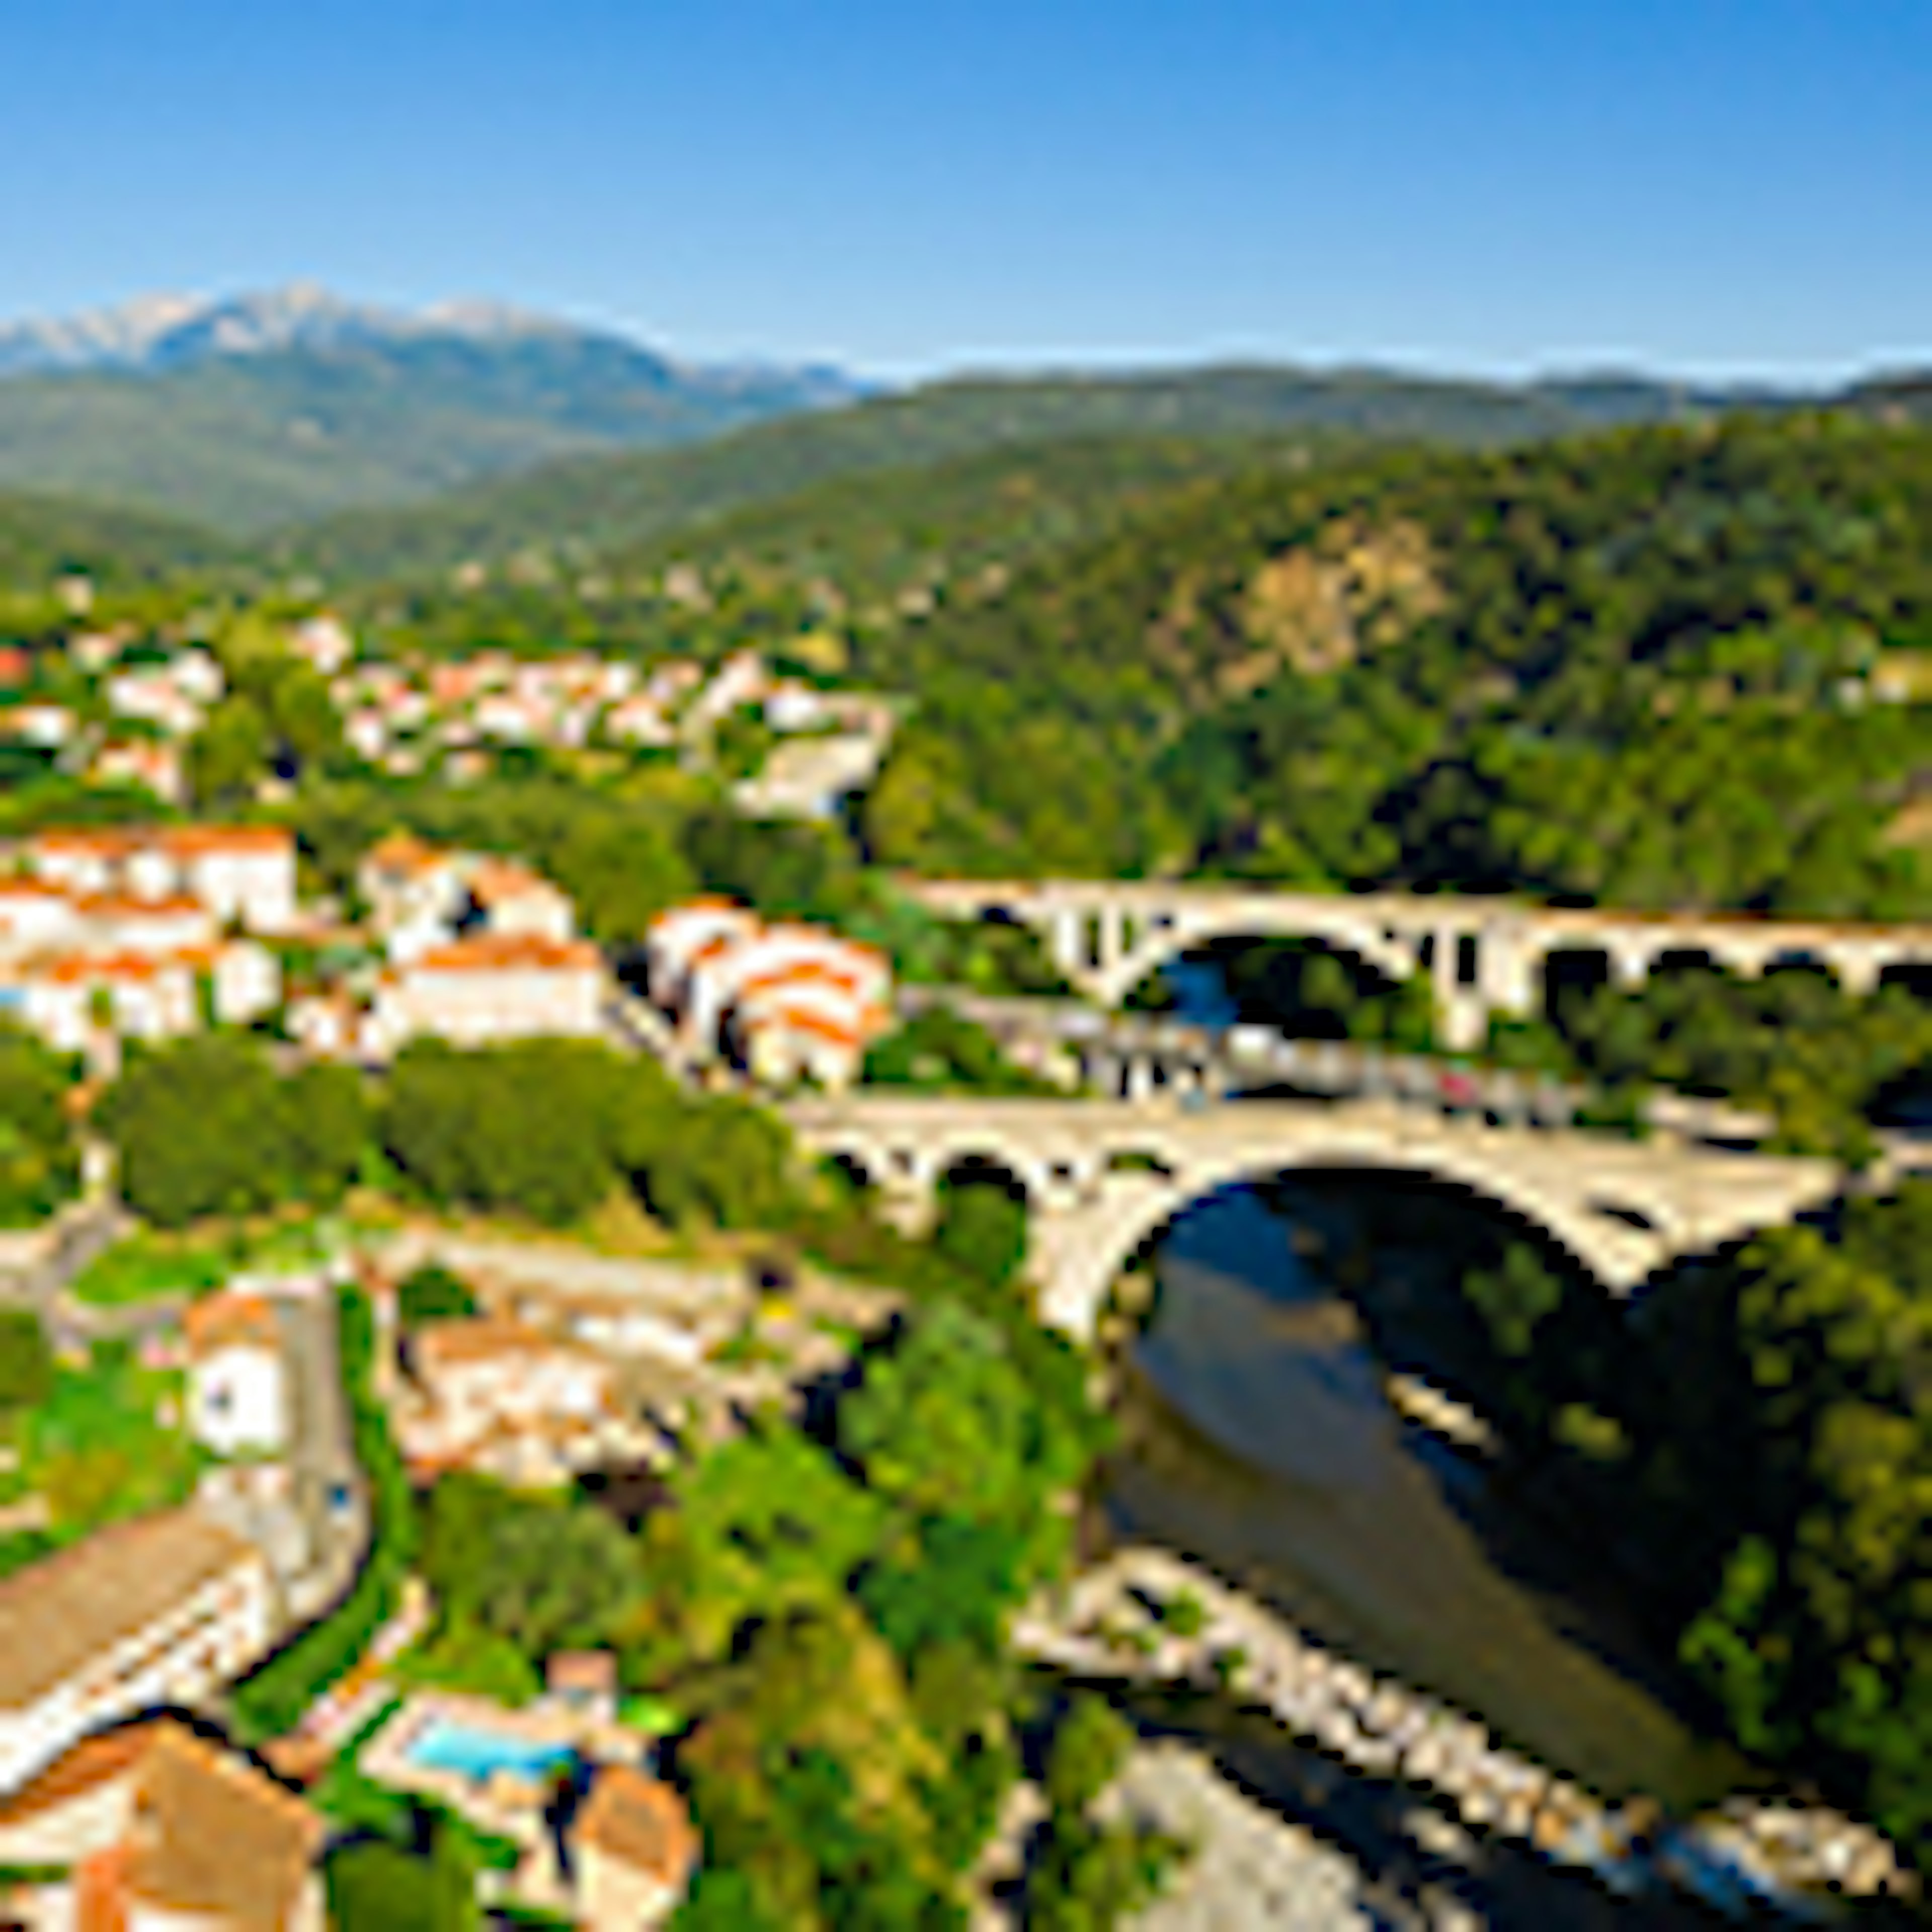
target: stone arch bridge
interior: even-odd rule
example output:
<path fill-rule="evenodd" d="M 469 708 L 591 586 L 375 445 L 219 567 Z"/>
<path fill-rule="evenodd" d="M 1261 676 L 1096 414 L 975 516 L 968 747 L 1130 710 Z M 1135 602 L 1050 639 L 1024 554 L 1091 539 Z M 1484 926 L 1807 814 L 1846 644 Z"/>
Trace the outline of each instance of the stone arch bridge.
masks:
<path fill-rule="evenodd" d="M 930 1218 L 944 1179 L 964 1164 L 980 1161 L 1007 1171 L 1025 1190 L 1030 1208 L 1030 1265 L 1043 1320 L 1080 1339 L 1090 1336 L 1115 1278 L 1140 1248 L 1190 1202 L 1220 1188 L 1299 1168 L 1351 1168 L 1424 1174 L 1462 1187 L 1542 1229 L 1619 1298 L 1678 1258 L 1718 1248 L 1828 1201 L 1840 1184 L 1838 1168 L 1822 1160 L 1723 1152 L 1672 1138 L 1638 1142 L 1606 1135 L 1494 1126 L 1478 1120 L 1438 1118 L 1378 1101 L 1320 1104 L 1259 1102 L 1201 1108 L 1102 1102 L 865 1096 L 794 1103 L 786 1112 L 802 1144 L 822 1156 L 842 1160 L 879 1192 L 888 1210 L 910 1229 Z"/>
<path fill-rule="evenodd" d="M 1637 986 L 1666 957 L 1700 956 L 1749 977 L 1787 962 L 1824 966 L 1849 993 L 1869 992 L 1890 970 L 1932 968 L 1932 925 L 1874 926 L 1737 916 L 1681 916 L 1546 908 L 1507 898 L 1426 894 L 1326 894 L 1197 882 L 907 880 L 904 890 L 916 901 L 945 917 L 1000 919 L 1036 930 L 1067 983 L 1104 1006 L 1118 1007 L 1143 980 L 1184 952 L 1222 938 L 1274 937 L 1314 939 L 1355 956 L 1394 981 L 1427 974 L 1445 1041 L 1456 1051 L 1480 1042 L 1492 1014 L 1527 1016 L 1540 1010 L 1546 962 L 1564 951 L 1601 954 L 1617 984 Z"/>

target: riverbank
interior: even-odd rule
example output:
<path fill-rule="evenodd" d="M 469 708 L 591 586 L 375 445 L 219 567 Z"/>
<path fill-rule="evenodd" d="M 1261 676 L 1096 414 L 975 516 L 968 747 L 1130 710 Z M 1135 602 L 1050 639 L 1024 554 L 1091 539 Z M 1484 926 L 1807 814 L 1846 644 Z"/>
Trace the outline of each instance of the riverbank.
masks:
<path fill-rule="evenodd" d="M 1170 1739 L 1138 1747 L 1102 1803 L 1104 1814 L 1132 1821 L 1188 1845 L 1191 1855 L 1177 1869 L 1162 1898 L 1126 1921 L 1126 1932 L 1371 1932 L 1384 1921 L 1364 1895 L 1364 1876 L 1352 1861 L 1298 1825 L 1283 1819 L 1230 1784 L 1201 1751 Z"/>
<path fill-rule="evenodd" d="M 1888 1843 L 1865 1827 L 1819 1808 L 1738 1800 L 1693 1820 L 1673 1822 L 1644 1798 L 1616 1804 L 1495 1742 L 1479 1721 L 1326 1649 L 1202 1568 L 1161 1549 L 1126 1548 L 1084 1574 L 1052 1602 L 1034 1605 L 1014 1626 L 1015 1645 L 1033 1660 L 1086 1679 L 1225 1694 L 1353 1770 L 1414 1788 L 1483 1838 L 1516 1843 L 1554 1864 L 1579 1868 L 1631 1896 L 1678 1890 L 1742 1911 L 1773 1910 L 1795 1919 L 1825 1918 L 1841 1899 L 1908 1895 L 1912 1887 Z"/>

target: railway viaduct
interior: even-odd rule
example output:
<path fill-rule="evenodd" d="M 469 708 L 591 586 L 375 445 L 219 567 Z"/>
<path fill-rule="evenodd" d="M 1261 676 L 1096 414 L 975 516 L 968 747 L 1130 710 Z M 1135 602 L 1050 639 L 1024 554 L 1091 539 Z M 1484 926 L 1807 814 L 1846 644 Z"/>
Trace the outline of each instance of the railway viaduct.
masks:
<path fill-rule="evenodd" d="M 1822 966 L 1851 994 L 1869 993 L 1888 971 L 1932 967 L 1932 925 L 1856 925 L 1734 916 L 1682 916 L 1550 908 L 1510 899 L 1424 894 L 1326 894 L 1213 884 L 1146 881 L 993 881 L 914 880 L 902 882 L 908 896 L 944 917 L 999 920 L 1033 928 L 1069 985 L 1105 1007 L 1118 1007 L 1142 981 L 1182 952 L 1226 938 L 1275 937 L 1313 939 L 1356 956 L 1394 981 L 1428 975 L 1444 1040 L 1456 1052 L 1480 1043 L 1492 1014 L 1526 1016 L 1540 1010 L 1547 962 L 1564 952 L 1600 954 L 1618 984 L 1639 985 L 1664 960 L 1698 957 L 1749 977 L 1786 963 Z"/>
<path fill-rule="evenodd" d="M 1499 1126 L 1380 1101 L 1251 1102 L 1195 1108 L 1173 1104 L 873 1095 L 795 1102 L 786 1112 L 802 1145 L 848 1166 L 908 1228 L 931 1216 L 945 1178 L 971 1162 L 1003 1168 L 1024 1190 L 1030 1209 L 1030 1270 L 1044 1320 L 1079 1339 L 1089 1336 L 1119 1271 L 1190 1202 L 1223 1187 L 1296 1169 L 1345 1168 L 1426 1175 L 1468 1190 L 1544 1232 L 1619 1298 L 1678 1258 L 1716 1249 L 1828 1201 L 1841 1182 L 1835 1165 L 1822 1160 L 1724 1151 L 1667 1137 L 1642 1142 L 1574 1130 Z"/>

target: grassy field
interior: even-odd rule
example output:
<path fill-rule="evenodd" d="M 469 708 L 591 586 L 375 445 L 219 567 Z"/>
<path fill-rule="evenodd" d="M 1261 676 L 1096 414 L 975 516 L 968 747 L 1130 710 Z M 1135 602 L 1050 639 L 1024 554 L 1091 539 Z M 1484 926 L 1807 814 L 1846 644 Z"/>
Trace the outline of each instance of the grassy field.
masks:
<path fill-rule="evenodd" d="M 143 1233 L 137 1233 L 105 1251 L 74 1278 L 70 1289 L 79 1300 L 98 1308 L 131 1306 L 175 1295 L 196 1297 L 220 1286 L 230 1269 L 224 1246 Z"/>
<path fill-rule="evenodd" d="M 242 1272 L 293 1270 L 320 1264 L 335 1252 L 339 1231 L 323 1220 L 307 1218 L 196 1231 L 172 1236 L 143 1229 L 106 1251 L 74 1280 L 70 1290 L 80 1300 L 97 1307 L 127 1307 L 175 1295 L 194 1298 L 218 1288 L 232 1275 Z"/>
<path fill-rule="evenodd" d="M 17 1494 L 44 1496 L 50 1511 L 50 1540 L 57 1546 L 76 1540 L 109 1522 L 178 1504 L 192 1492 L 205 1460 L 182 1425 L 182 1378 L 177 1372 L 145 1367 L 125 1348 L 102 1344 L 85 1366 L 62 1366 L 47 1400 L 13 1418 L 11 1430 L 18 1465 L 7 1479 Z"/>

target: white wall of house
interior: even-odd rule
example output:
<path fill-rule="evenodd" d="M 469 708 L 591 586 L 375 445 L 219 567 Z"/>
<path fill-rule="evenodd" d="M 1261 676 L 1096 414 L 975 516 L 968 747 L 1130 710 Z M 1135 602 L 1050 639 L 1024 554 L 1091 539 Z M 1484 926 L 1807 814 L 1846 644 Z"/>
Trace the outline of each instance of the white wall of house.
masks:
<path fill-rule="evenodd" d="M 272 1628 L 272 1582 L 266 1561 L 253 1552 L 233 1567 L 186 1595 L 166 1614 L 92 1656 L 83 1666 L 27 1707 L 0 1710 L 0 1792 L 15 1788 L 88 1732 L 159 1705 L 194 1706 L 248 1670 L 270 1647 Z"/>
<path fill-rule="evenodd" d="M 421 1034 L 434 1035 L 463 1046 L 479 1046 L 542 1036 L 593 1036 L 601 1032 L 604 979 L 601 969 L 523 967 L 440 970 L 420 963 L 406 969 L 378 996 L 376 1033 L 392 1051 Z"/>
<path fill-rule="evenodd" d="M 279 1450 L 288 1440 L 289 1422 L 286 1372 L 279 1352 L 257 1346 L 235 1346 L 219 1348 L 191 1364 L 189 1382 L 189 1426 L 196 1439 L 222 1456 Z"/>
<path fill-rule="evenodd" d="M 216 956 L 213 971 L 214 1004 L 217 1018 L 224 1024 L 247 1024 L 272 1012 L 281 1003 L 282 988 L 280 962 L 268 949 L 251 942 L 238 941 L 222 947 Z"/>

